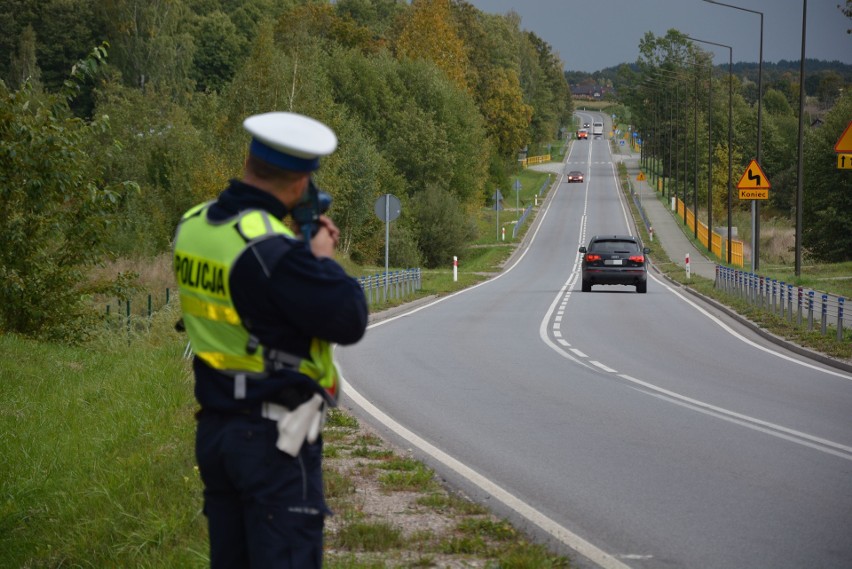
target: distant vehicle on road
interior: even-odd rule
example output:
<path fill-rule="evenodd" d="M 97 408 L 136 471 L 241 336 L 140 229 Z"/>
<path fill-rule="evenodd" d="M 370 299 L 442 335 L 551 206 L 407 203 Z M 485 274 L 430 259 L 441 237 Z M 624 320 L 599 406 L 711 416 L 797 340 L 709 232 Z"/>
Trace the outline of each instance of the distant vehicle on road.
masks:
<path fill-rule="evenodd" d="M 586 121 L 583 125 L 583 128 L 588 129 L 590 128 L 590 124 L 587 122 Z"/>
<path fill-rule="evenodd" d="M 597 121 L 593 123 L 592 129 L 592 133 L 595 138 L 600 138 L 603 134 L 603 123 L 601 122 L 597 122 Z"/>
<path fill-rule="evenodd" d="M 588 138 L 588 131 L 585 129 L 581 129 L 577 131 L 577 139 L 580 140 L 587 140 Z"/>
<path fill-rule="evenodd" d="M 583 254 L 581 268 L 582 292 L 591 292 L 592 285 L 635 285 L 637 293 L 647 293 L 647 273 L 646 254 L 650 252 L 650 248 L 643 248 L 635 237 L 627 235 L 596 235 L 591 238 L 587 247 L 582 245 L 578 251 Z"/>
<path fill-rule="evenodd" d="M 582 183 L 584 180 L 584 176 L 582 172 L 578 171 L 570 171 L 567 175 L 567 182 L 571 183 L 576 182 Z"/>

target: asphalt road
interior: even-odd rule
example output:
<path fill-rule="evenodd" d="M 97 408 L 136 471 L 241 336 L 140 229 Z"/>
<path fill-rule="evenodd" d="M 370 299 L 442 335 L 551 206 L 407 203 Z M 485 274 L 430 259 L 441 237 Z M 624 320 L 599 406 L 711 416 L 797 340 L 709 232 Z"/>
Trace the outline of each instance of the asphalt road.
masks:
<path fill-rule="evenodd" d="M 652 278 L 646 294 L 636 294 L 633 286 L 596 287 L 591 293 L 580 293 L 578 246 L 595 233 L 632 233 L 606 140 L 575 143 L 563 169 L 585 171 L 584 184 L 556 182 L 533 228 L 530 246 L 499 276 L 471 289 L 372 325 L 362 343 L 336 351 L 348 388 L 347 404 L 369 413 L 453 484 L 557 546 L 574 550 L 580 566 L 655 568 L 849 568 L 852 561 L 852 377 L 767 343 L 723 314 Z"/>

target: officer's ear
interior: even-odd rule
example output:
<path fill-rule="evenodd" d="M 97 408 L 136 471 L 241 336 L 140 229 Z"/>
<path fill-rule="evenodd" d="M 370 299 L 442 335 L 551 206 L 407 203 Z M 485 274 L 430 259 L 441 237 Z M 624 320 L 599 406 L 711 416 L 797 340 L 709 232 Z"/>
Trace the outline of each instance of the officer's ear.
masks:
<path fill-rule="evenodd" d="M 279 199 L 284 202 L 290 212 L 300 204 L 305 202 L 309 196 L 309 190 L 311 175 L 307 172 L 281 183 L 282 191 Z"/>

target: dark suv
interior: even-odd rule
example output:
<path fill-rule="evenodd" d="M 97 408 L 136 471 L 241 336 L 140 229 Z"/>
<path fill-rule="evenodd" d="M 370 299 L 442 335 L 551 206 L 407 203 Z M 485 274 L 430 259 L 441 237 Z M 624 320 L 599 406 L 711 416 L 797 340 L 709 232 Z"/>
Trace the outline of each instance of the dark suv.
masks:
<path fill-rule="evenodd" d="M 651 250 L 642 247 L 635 237 L 627 235 L 598 235 L 592 237 L 587 247 L 581 246 L 578 250 L 583 253 L 582 264 L 582 292 L 590 292 L 593 285 L 635 285 L 637 293 L 647 293 L 647 274 L 646 255 Z"/>

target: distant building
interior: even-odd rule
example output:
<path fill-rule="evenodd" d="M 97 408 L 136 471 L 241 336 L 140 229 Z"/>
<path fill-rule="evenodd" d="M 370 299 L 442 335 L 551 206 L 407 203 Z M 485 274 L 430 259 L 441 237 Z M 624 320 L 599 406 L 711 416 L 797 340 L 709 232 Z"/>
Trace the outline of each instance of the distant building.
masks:
<path fill-rule="evenodd" d="M 570 85 L 572 96 L 577 99 L 596 100 L 602 100 L 605 96 L 614 94 L 614 89 L 604 86 L 593 84 L 583 84 L 579 85 Z"/>

